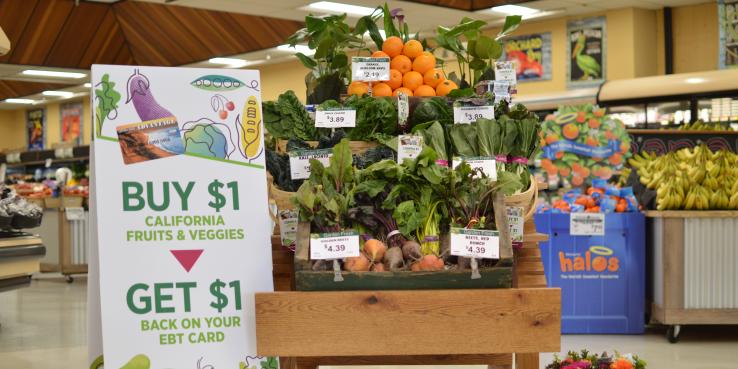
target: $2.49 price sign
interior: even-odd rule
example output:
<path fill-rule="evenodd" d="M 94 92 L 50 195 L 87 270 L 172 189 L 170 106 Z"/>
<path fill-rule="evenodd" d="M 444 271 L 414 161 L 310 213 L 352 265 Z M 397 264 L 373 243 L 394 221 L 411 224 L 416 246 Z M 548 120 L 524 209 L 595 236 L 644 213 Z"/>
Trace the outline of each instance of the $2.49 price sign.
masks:
<path fill-rule="evenodd" d="M 311 234 L 310 243 L 310 256 L 311 260 L 328 260 L 359 256 L 360 252 L 359 241 L 359 232 L 352 230 L 342 232 L 330 233 Z"/>
<path fill-rule="evenodd" d="M 356 110 L 352 109 L 339 109 L 335 110 L 316 110 L 315 115 L 315 127 L 320 128 L 332 128 L 355 127 L 356 123 Z"/>
<path fill-rule="evenodd" d="M 605 236 L 605 213 L 570 213 L 570 235 L 593 236 Z"/>
<path fill-rule="evenodd" d="M 453 227 L 450 232 L 451 240 L 451 255 L 474 258 L 499 259 L 499 231 L 458 228 Z"/>
<path fill-rule="evenodd" d="M 455 106 L 453 109 L 454 119 L 454 123 L 459 124 L 469 124 L 475 122 L 479 119 L 494 119 L 494 106 L 490 105 L 483 105 L 479 106 Z"/>

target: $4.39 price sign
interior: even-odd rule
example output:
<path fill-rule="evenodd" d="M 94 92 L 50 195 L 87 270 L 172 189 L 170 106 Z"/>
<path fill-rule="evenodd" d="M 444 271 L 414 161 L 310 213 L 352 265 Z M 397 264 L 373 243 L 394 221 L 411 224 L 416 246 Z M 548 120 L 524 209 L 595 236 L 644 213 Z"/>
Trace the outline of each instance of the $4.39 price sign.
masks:
<path fill-rule="evenodd" d="M 311 260 L 322 260 L 342 259 L 348 257 L 354 257 L 359 256 L 360 252 L 359 239 L 359 232 L 352 230 L 342 232 L 330 233 L 311 234 L 310 243 L 310 256 Z"/>
<path fill-rule="evenodd" d="M 390 59 L 388 58 L 352 57 L 352 80 L 369 82 L 376 81 L 386 81 L 390 80 Z"/>
<path fill-rule="evenodd" d="M 450 232 L 451 240 L 451 255 L 474 258 L 499 259 L 499 231 L 458 228 L 453 227 Z"/>
<path fill-rule="evenodd" d="M 356 123 L 356 109 L 337 109 L 335 110 L 316 110 L 315 115 L 315 127 L 320 128 L 332 128 L 355 127 Z"/>
<path fill-rule="evenodd" d="M 479 119 L 494 119 L 494 106 L 490 105 L 483 105 L 479 106 L 455 106 L 453 109 L 454 119 L 454 123 L 459 124 L 469 124 L 475 122 Z"/>
<path fill-rule="evenodd" d="M 591 236 L 605 236 L 605 213 L 570 213 L 570 235 Z"/>

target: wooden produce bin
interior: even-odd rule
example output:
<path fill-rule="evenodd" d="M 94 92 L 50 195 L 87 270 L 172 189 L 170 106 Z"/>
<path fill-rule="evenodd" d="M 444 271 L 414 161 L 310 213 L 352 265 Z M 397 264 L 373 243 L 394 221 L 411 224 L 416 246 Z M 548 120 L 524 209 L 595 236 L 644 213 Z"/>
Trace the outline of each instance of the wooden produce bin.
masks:
<path fill-rule="evenodd" d="M 256 293 L 257 354 L 261 356 L 279 356 L 282 368 L 316 368 L 320 365 L 486 365 L 494 369 L 513 369 L 513 355 L 518 369 L 539 369 L 539 352 L 559 352 L 560 346 L 561 292 L 556 288 L 547 288 L 538 243 L 546 240 L 547 235 L 537 234 L 532 219 L 525 223 L 526 233 L 522 248 L 513 251 L 512 288 L 487 289 L 381 290 Z M 273 238 L 273 244 L 279 246 L 279 238 Z M 278 267 L 275 260 L 275 281 Z M 470 278 L 468 270 L 463 276 Z"/>
<path fill-rule="evenodd" d="M 649 226 L 650 241 L 653 246 L 653 286 L 654 294 L 651 315 L 652 322 L 668 325 L 667 337 L 672 344 L 678 341 L 681 325 L 696 324 L 738 324 L 738 285 L 736 281 L 736 268 L 738 268 L 738 211 L 646 211 L 645 216 L 652 219 Z"/>

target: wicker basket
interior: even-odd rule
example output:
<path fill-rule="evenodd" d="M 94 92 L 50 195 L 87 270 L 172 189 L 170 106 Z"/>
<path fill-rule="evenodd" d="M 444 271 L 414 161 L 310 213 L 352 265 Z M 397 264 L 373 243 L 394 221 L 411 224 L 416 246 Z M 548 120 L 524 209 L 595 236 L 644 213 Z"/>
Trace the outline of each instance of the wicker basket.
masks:
<path fill-rule="evenodd" d="M 536 180 L 531 174 L 530 184 L 529 188 L 523 192 L 505 197 L 505 205 L 509 207 L 523 207 L 525 216 L 524 217 L 525 221 L 530 220 L 534 214 L 536 203 L 538 199 L 538 189 Z"/>
<path fill-rule="evenodd" d="M 352 154 L 362 154 L 369 149 L 378 146 L 378 142 L 364 141 L 350 141 L 349 144 Z M 277 152 L 282 153 L 286 153 L 287 140 L 278 140 L 276 146 Z M 305 141 L 312 147 L 317 147 L 319 141 Z"/>

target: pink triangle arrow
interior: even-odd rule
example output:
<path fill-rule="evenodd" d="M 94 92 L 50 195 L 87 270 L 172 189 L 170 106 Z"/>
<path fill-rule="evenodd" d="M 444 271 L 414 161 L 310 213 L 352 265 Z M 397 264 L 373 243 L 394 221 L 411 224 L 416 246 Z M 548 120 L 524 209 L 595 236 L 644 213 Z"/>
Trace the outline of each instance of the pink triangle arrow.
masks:
<path fill-rule="evenodd" d="M 189 272 L 202 254 L 204 250 L 201 249 L 197 250 L 169 250 L 177 260 L 186 271 Z"/>

